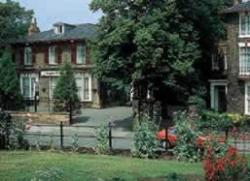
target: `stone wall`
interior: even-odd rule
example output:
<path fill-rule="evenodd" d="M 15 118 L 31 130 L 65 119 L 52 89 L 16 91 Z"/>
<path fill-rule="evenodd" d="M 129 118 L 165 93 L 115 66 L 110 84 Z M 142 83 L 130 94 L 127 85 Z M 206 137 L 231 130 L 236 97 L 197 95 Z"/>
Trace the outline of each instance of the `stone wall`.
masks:
<path fill-rule="evenodd" d="M 239 48 L 238 44 L 241 40 L 239 38 L 239 16 L 236 14 L 231 14 L 233 15 L 228 15 L 227 20 L 227 45 L 228 51 L 227 49 L 228 57 L 228 72 L 227 76 L 228 82 L 228 91 L 227 100 L 228 102 L 227 107 L 227 111 L 230 112 L 244 113 L 244 85 L 245 85 L 244 81 L 240 80 L 239 77 Z"/>

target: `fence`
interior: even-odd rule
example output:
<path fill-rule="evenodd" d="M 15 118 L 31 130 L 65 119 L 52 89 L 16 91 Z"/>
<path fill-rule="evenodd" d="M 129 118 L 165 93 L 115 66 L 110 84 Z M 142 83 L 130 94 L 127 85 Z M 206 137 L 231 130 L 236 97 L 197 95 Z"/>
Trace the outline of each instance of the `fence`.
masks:
<path fill-rule="evenodd" d="M 25 132 L 25 137 L 32 146 L 40 145 L 41 146 L 49 146 L 62 149 L 66 147 L 67 148 L 72 146 L 76 141 L 79 147 L 91 148 L 96 147 L 97 143 L 96 129 L 99 127 L 95 126 L 70 126 L 60 123 L 60 125 L 33 125 L 32 130 Z M 109 148 L 110 150 L 114 149 L 118 149 L 127 150 L 132 148 L 132 144 L 133 132 L 127 132 L 115 129 L 110 122 L 108 125 L 108 134 Z"/>

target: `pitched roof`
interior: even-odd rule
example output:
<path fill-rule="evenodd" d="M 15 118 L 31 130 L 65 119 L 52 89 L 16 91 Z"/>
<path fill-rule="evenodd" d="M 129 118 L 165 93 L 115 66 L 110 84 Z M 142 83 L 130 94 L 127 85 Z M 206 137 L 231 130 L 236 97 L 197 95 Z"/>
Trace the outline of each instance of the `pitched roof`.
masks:
<path fill-rule="evenodd" d="M 72 25 L 71 24 L 71 28 L 63 34 L 56 34 L 53 29 L 51 30 L 35 33 L 33 35 L 22 37 L 12 43 L 28 43 L 43 42 L 60 41 L 73 40 L 77 40 L 81 39 L 90 40 L 94 38 L 97 34 L 97 26 L 98 25 L 86 23 L 88 24 Z M 60 23 L 53 24 L 56 25 L 63 24 L 67 25 L 69 24 L 58 22 Z"/>
<path fill-rule="evenodd" d="M 222 11 L 222 13 L 227 14 L 232 13 L 245 12 L 249 12 L 250 10 L 250 1 L 246 1 L 248 2 L 244 2 L 233 6 Z"/>

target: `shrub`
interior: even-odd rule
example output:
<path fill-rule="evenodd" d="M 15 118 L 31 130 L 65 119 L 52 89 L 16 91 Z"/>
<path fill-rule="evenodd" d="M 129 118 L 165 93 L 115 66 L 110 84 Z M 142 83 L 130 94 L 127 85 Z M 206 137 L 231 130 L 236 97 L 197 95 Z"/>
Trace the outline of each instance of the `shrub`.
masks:
<path fill-rule="evenodd" d="M 76 133 L 72 138 L 72 142 L 71 146 L 72 144 L 71 148 L 72 146 L 72 151 L 76 152 L 77 150 L 78 152 L 79 146 L 79 137 Z"/>
<path fill-rule="evenodd" d="M 98 129 L 97 127 L 97 136 L 96 134 L 97 139 L 96 152 L 99 154 L 105 154 L 109 152 L 109 137 L 108 132 L 109 134 L 109 129 L 107 125 L 102 124 Z"/>
<path fill-rule="evenodd" d="M 155 152 L 159 145 L 159 144 L 156 138 L 156 130 L 157 130 L 155 125 L 152 121 L 147 118 L 143 118 L 142 120 L 136 127 L 133 139 L 133 149 L 132 154 L 137 157 L 142 158 L 153 158 L 156 156 Z"/>
<path fill-rule="evenodd" d="M 0 112 L 0 148 L 2 149 L 6 148 L 11 149 L 28 149 L 29 147 L 28 141 L 24 139 L 24 126 L 23 122 L 13 122 L 9 113 L 5 112 Z"/>
<path fill-rule="evenodd" d="M 206 108 L 206 103 L 204 99 L 199 96 L 190 96 L 188 99 L 188 104 L 196 105 L 196 106 L 198 110 L 198 112 L 200 112 Z"/>
<path fill-rule="evenodd" d="M 198 133 L 194 131 L 194 130 L 191 126 L 190 122 L 187 120 L 187 116 L 186 112 L 179 112 L 175 115 L 174 120 L 174 121 L 176 125 L 176 134 L 178 139 L 177 140 L 175 148 L 173 150 L 174 155 L 176 156 L 178 160 L 182 160 L 189 161 L 193 162 L 198 160 L 200 156 L 200 152 L 196 144 L 196 139 L 198 135 Z"/>
<path fill-rule="evenodd" d="M 247 172 L 247 163 L 246 159 L 240 156 L 237 152 L 235 148 L 231 147 L 229 147 L 224 155 L 218 155 L 214 149 L 213 147 L 209 147 L 207 151 L 207 153 L 203 163 L 205 172 L 205 177 L 207 181 L 213 181 L 230 180 L 234 181 L 238 180 L 242 180 L 243 181 L 248 179 Z"/>
<path fill-rule="evenodd" d="M 1 140 L 0 144 L 0 148 L 2 149 L 5 148 L 10 147 L 10 138 L 12 127 L 13 127 L 11 118 L 10 114 L 1 111 L 0 114 L 0 142 Z"/>

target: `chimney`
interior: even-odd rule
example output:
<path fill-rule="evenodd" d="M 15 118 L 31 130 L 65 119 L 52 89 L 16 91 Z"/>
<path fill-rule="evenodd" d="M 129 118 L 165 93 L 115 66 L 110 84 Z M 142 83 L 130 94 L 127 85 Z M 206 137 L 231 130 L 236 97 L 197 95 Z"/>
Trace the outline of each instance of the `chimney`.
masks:
<path fill-rule="evenodd" d="M 35 33 L 36 33 L 40 32 L 39 27 L 38 29 L 36 18 L 33 17 L 29 28 L 28 29 L 28 35 L 30 36 L 34 34 Z"/>

